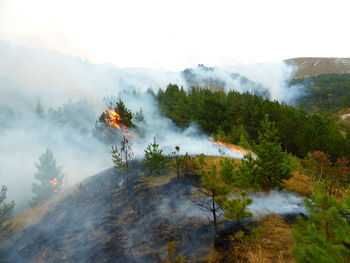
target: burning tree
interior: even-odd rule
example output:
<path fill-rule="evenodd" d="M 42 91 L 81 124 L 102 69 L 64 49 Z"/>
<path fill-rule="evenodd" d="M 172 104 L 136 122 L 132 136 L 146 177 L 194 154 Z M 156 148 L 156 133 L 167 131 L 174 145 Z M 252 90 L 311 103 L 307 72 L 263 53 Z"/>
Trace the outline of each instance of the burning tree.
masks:
<path fill-rule="evenodd" d="M 128 128 L 135 128 L 135 125 L 132 120 L 133 119 L 133 115 L 129 109 L 125 105 L 122 100 L 119 100 L 114 108 L 111 106 L 109 109 L 102 113 L 95 125 L 94 135 L 103 141 L 109 143 L 115 141 L 118 136 L 118 133 L 116 133 L 116 130 L 122 132 L 124 136 L 131 137 L 132 135 Z"/>
<path fill-rule="evenodd" d="M 0 194 L 0 239 L 6 237 L 12 232 L 11 228 L 12 222 L 9 222 L 10 217 L 13 211 L 15 206 L 15 202 L 13 201 L 9 203 L 4 203 L 7 197 L 6 195 L 7 191 L 8 190 L 6 186 L 2 186 L 2 188 Z"/>
<path fill-rule="evenodd" d="M 159 144 L 157 144 L 156 139 L 154 136 L 154 142 L 148 145 L 145 151 L 145 156 L 143 161 L 144 165 L 152 176 L 160 175 L 166 172 L 169 161 L 169 158 L 165 155 L 161 149 L 159 149 Z"/>
<path fill-rule="evenodd" d="M 41 182 L 39 184 L 33 183 L 32 187 L 32 191 L 35 195 L 29 203 L 32 208 L 50 199 L 62 190 L 63 186 L 64 175 L 60 166 L 58 166 L 56 161 L 51 150 L 47 149 L 46 152 L 39 157 L 39 163 L 35 163 L 37 171 L 34 175 L 35 178 Z"/>
<path fill-rule="evenodd" d="M 134 154 L 132 150 L 132 143 L 124 136 L 122 140 L 120 142 L 120 148 L 112 146 L 112 152 L 111 150 L 112 156 L 112 160 L 116 169 L 125 169 L 126 173 L 126 179 L 128 182 L 129 175 L 130 163 L 134 155 Z"/>

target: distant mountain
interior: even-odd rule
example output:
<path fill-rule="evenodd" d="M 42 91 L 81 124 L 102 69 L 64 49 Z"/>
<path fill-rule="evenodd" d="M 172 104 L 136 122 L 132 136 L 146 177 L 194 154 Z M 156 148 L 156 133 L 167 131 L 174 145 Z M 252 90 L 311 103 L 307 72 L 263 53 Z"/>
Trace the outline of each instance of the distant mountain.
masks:
<path fill-rule="evenodd" d="M 350 73 L 350 58 L 333 58 L 311 57 L 303 57 L 299 58 L 295 58 L 289 59 L 283 61 L 290 65 L 296 66 L 296 70 L 294 74 L 294 78 L 300 78 L 304 77 L 315 76 L 323 74 L 345 74 Z"/>

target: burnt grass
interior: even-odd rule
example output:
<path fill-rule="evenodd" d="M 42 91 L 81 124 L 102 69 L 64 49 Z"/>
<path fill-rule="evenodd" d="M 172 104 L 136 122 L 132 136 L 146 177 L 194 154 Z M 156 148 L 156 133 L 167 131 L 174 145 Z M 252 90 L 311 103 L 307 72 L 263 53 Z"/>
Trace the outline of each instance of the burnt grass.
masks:
<path fill-rule="evenodd" d="M 124 177 L 114 169 L 109 169 L 86 180 L 72 193 L 68 195 L 62 200 L 36 224 L 28 227 L 7 242 L 0 250 L 1 262 L 13 262 L 17 263 L 28 262 L 150 262 L 156 262 L 155 252 L 159 251 L 170 241 L 179 241 L 178 252 L 183 253 L 190 262 L 201 262 L 201 258 L 206 254 L 215 237 L 214 231 L 206 219 L 207 213 L 199 211 L 188 199 L 194 189 L 188 178 L 174 178 L 167 183 L 159 186 L 148 186 L 137 174 L 141 171 L 141 167 L 133 169 L 133 176 L 126 185 Z"/>

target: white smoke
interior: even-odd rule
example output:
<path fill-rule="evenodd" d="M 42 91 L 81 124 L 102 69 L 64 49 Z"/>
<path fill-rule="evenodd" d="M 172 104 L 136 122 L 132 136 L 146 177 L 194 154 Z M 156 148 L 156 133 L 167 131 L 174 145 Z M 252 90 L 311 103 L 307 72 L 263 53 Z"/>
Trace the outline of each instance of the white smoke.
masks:
<path fill-rule="evenodd" d="M 307 211 L 305 205 L 303 201 L 303 197 L 293 193 L 282 191 L 270 191 L 268 192 L 257 192 L 253 194 L 249 194 L 248 196 L 253 199 L 253 203 L 249 206 L 248 210 L 253 213 L 253 217 L 257 218 L 265 216 L 269 214 L 277 214 L 281 215 L 288 214 L 302 214 L 306 215 Z"/>
<path fill-rule="evenodd" d="M 0 183 L 9 186 L 9 199 L 17 200 L 17 208 L 24 207 L 31 195 L 31 186 L 34 180 L 33 175 L 36 171 L 34 164 L 42 153 L 48 148 L 52 150 L 58 163 L 62 165 L 65 171 L 68 185 L 73 184 L 112 165 L 109 147 L 103 144 L 93 136 L 91 132 L 100 113 L 106 108 L 103 98 L 110 95 L 118 96 L 123 99 L 127 107 L 134 112 L 138 111 L 142 108 L 145 118 L 142 128 L 145 135 L 145 139 L 138 138 L 133 141 L 136 155 L 142 157 L 146 145 L 152 142 L 155 135 L 162 149 L 168 154 L 173 151 L 175 146 L 180 146 L 181 153 L 217 155 L 220 147 L 209 143 L 209 137 L 201 133 L 194 123 L 184 130 L 180 130 L 168 119 L 161 116 L 155 99 L 144 91 L 151 89 L 156 92 L 160 88 L 165 88 L 167 84 L 173 83 L 186 87 L 186 83 L 180 72 L 169 72 L 141 69 L 122 69 L 109 65 L 96 65 L 80 59 L 62 55 L 48 50 L 32 49 L 9 45 L 0 42 L 0 121 L 1 125 L 0 136 Z M 278 86 L 287 75 L 279 74 L 277 82 L 272 81 L 274 72 L 269 75 L 271 83 L 271 94 L 277 94 L 275 98 L 281 98 L 284 91 L 283 86 Z M 238 82 L 229 77 L 229 70 L 224 68 L 215 70 L 213 74 L 229 83 L 236 84 L 231 88 L 250 90 L 240 86 Z M 48 110 L 45 121 L 40 120 L 33 112 L 35 106 L 38 101 Z M 226 150 L 226 156 L 241 158 L 242 154 Z M 265 85 L 269 84 L 256 76 L 256 81 L 260 81 Z M 262 76 L 263 72 L 259 71 L 257 76 Z M 119 93 L 124 90 L 130 93 Z M 278 93 L 279 87 L 283 92 Z M 137 91 L 136 96 L 131 92 Z M 254 75 L 250 76 L 254 80 Z"/>

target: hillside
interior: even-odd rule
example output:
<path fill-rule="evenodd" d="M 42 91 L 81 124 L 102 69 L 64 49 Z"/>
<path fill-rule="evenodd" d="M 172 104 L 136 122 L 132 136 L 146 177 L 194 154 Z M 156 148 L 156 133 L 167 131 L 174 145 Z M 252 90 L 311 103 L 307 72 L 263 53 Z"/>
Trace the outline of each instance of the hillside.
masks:
<path fill-rule="evenodd" d="M 296 70 L 294 74 L 294 78 L 300 78 L 304 77 L 315 76 L 323 74 L 343 74 L 350 73 L 350 58 L 334 58 L 312 57 L 301 57 L 299 58 L 293 58 L 284 60 L 286 63 L 296 67 Z"/>
<path fill-rule="evenodd" d="M 213 230 L 205 219 L 206 214 L 197 209 L 188 199 L 193 185 L 186 179 L 158 181 L 156 185 L 136 177 L 128 186 L 123 185 L 123 177 L 117 174 L 116 169 L 110 169 L 84 181 L 73 193 L 68 195 L 61 201 L 36 224 L 29 227 L 15 237 L 0 253 L 7 256 L 0 261 L 21 263 L 28 262 L 155 262 L 154 254 L 170 241 L 181 241 L 180 251 L 195 261 L 206 253 L 214 236 Z M 136 174 L 140 170 L 135 169 Z"/>
<path fill-rule="evenodd" d="M 32 224 L 17 234 L 0 248 L 0 263 L 57 262 L 156 262 L 155 252 L 160 252 L 163 256 L 167 242 L 178 241 L 177 253 L 182 253 L 189 262 L 206 262 L 204 258 L 220 253 L 223 258 L 221 262 L 231 262 L 224 259 L 231 256 L 229 236 L 243 228 L 239 224 L 226 221 L 222 218 L 217 236 L 209 220 L 210 214 L 202 210 L 191 201 L 192 196 L 196 195 L 196 177 L 183 177 L 177 178 L 171 175 L 159 177 L 138 177 L 143 168 L 134 162 L 132 177 L 126 185 L 124 177 L 113 168 L 107 170 L 89 178 L 67 193 L 65 197 L 53 204 L 47 213 L 36 223 Z M 253 224 L 261 225 L 263 231 L 260 237 L 265 239 L 261 244 L 272 238 L 276 233 L 264 225 L 277 224 L 282 227 L 281 234 L 286 235 L 292 240 L 291 233 L 291 226 L 286 223 L 295 220 L 295 216 L 304 211 L 300 203 L 301 199 L 292 194 L 288 198 L 288 194 L 275 192 L 271 196 L 262 193 L 256 195 L 257 204 L 251 207 L 255 214 L 266 205 L 271 209 L 276 209 L 276 213 L 282 215 L 286 221 L 278 216 L 268 217 Z M 270 245 L 276 241 L 270 240 L 270 244 L 266 244 L 264 255 L 274 258 L 281 252 L 285 257 L 290 257 L 290 251 L 280 247 L 281 239 L 276 239 L 277 248 Z M 258 237 L 251 245 L 250 253 L 254 254 L 253 247 L 260 242 Z M 249 225 L 253 221 L 249 220 L 245 222 Z"/>

